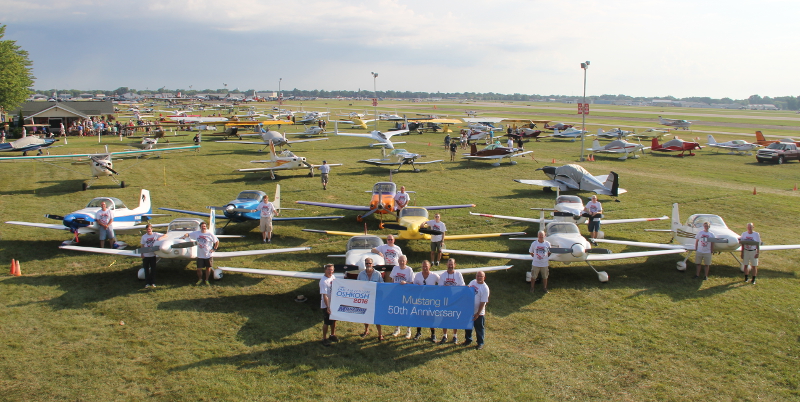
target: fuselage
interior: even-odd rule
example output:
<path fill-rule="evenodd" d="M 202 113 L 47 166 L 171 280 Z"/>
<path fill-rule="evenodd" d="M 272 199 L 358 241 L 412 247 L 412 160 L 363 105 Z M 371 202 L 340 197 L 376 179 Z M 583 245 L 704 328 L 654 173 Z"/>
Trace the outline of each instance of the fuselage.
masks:
<path fill-rule="evenodd" d="M 737 250 L 740 247 L 739 242 L 739 235 L 728 228 L 722 218 L 716 215 L 706 214 L 696 214 L 689 217 L 684 225 L 679 225 L 676 229 L 675 237 L 680 244 L 688 249 L 694 249 L 696 240 L 695 237 L 697 233 L 703 229 L 703 223 L 710 222 L 710 231 L 716 239 L 722 240 L 722 242 L 714 242 L 714 252 L 728 252 Z"/>

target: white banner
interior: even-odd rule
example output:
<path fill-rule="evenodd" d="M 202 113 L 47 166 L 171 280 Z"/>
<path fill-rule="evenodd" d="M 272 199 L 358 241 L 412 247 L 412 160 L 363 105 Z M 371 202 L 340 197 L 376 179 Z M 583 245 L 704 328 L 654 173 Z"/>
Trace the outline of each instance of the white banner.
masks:
<path fill-rule="evenodd" d="M 376 299 L 376 282 L 351 280 L 343 280 L 337 279 L 333 281 L 333 287 L 331 299 L 331 320 L 338 320 L 370 324 L 374 322 Z"/>

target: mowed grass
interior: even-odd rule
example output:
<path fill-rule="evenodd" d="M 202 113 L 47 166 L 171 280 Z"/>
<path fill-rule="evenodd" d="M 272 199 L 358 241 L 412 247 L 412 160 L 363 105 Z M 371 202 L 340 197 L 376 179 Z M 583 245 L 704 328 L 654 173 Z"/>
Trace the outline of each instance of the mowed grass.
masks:
<path fill-rule="evenodd" d="M 339 323 L 341 341 L 328 349 L 319 344 L 321 329 L 318 288 L 314 281 L 230 273 L 211 287 L 195 287 L 193 264 L 161 261 L 155 291 L 144 291 L 135 275 L 139 260 L 59 250 L 58 245 L 69 233 L 3 224 L 0 230 L 0 262 L 8 266 L 11 258 L 21 259 L 23 277 L 0 277 L 0 333 L 2 337 L 0 396 L 4 400 L 126 400 L 147 397 L 163 400 L 401 399 L 554 400 L 798 400 L 799 283 L 797 273 L 798 251 L 763 252 L 758 286 L 745 285 L 734 258 L 716 254 L 708 282 L 692 280 L 694 264 L 684 274 L 674 269 L 681 256 L 664 256 L 595 264 L 610 275 L 610 282 L 602 285 L 588 266 L 553 264 L 549 295 L 530 294 L 523 276 L 529 264 L 515 261 L 512 270 L 487 274 L 492 294 L 487 310 L 487 348 L 481 351 L 394 338 L 384 342 L 360 339 L 361 324 Z M 44 213 L 64 214 L 82 207 L 94 196 L 115 196 L 132 205 L 142 188 L 150 189 L 154 205 L 205 211 L 206 205 L 223 205 L 244 189 L 258 189 L 271 193 L 280 182 L 284 207 L 299 199 L 366 205 L 372 184 L 389 178 L 388 170 L 355 162 L 381 154 L 363 139 L 340 137 L 292 146 L 291 150 L 313 162 L 345 163 L 333 170 L 329 191 L 322 191 L 318 177 L 308 178 L 303 170 L 279 174 L 278 182 L 232 171 L 264 157 L 256 145 L 218 144 L 206 135 L 201 152 L 172 153 L 145 161 L 125 160 L 114 163 L 128 187 L 121 189 L 103 178 L 86 192 L 79 191 L 82 179 L 87 166 L 25 162 L 4 163 L 0 197 L 0 219 L 55 223 L 42 217 Z M 800 214 L 795 184 L 800 181 L 800 164 L 768 165 L 755 163 L 755 157 L 719 154 L 704 149 L 695 157 L 650 156 L 624 162 L 605 156 L 581 164 L 594 174 L 619 173 L 625 193 L 618 203 L 601 196 L 609 219 L 669 215 L 672 203 L 680 203 L 682 220 L 694 213 L 718 213 L 735 231 L 741 231 L 752 220 L 767 244 L 800 244 L 800 236 L 794 228 Z M 535 168 L 576 162 L 580 152 L 579 142 L 545 140 L 526 144 L 536 158 L 519 158 L 519 165 L 493 168 L 483 161 L 425 165 L 421 173 L 400 172 L 393 180 L 413 191 L 416 205 L 475 203 L 474 212 L 534 217 L 531 207 L 552 207 L 554 195 L 511 179 L 545 179 Z M 277 223 L 272 248 L 310 246 L 312 251 L 230 260 L 226 265 L 303 271 L 319 270 L 329 254 L 343 254 L 346 238 L 302 232 L 303 227 L 363 231 L 354 213 L 304 206 L 304 211 L 284 211 L 283 216 L 344 214 L 343 220 Z M 451 233 L 537 231 L 537 227 L 471 216 L 463 209 L 442 212 Z M 642 230 L 668 226 L 665 222 L 603 227 L 607 237 L 667 243 L 669 236 Z M 400 136 L 401 147 L 438 159 L 450 160 L 442 145 L 442 134 Z M 447 242 L 449 248 L 526 253 L 528 243 L 492 239 Z M 223 239 L 222 250 L 264 248 L 254 224 L 229 225 L 226 233 L 246 235 L 244 239 Z M 429 256 L 427 242 L 400 242 L 415 269 Z M 96 138 L 73 139 L 52 153 L 99 151 Z M 457 256 L 459 266 L 482 266 L 509 261 Z M 480 109 L 482 105 L 439 105 L 438 110 Z M 116 138 L 102 139 L 113 150 L 125 149 Z M 138 244 L 139 234 L 120 234 L 120 240 Z M 436 111 L 423 105 L 398 104 L 402 108 Z M 377 230 L 377 219 L 366 221 L 372 233 L 390 233 Z M 304 102 L 304 107 L 333 108 L 321 102 Z M 97 245 L 97 237 L 85 236 L 82 245 Z M 312 299 L 305 304 L 292 301 L 300 293 Z M 612 245 L 615 252 L 636 250 Z"/>

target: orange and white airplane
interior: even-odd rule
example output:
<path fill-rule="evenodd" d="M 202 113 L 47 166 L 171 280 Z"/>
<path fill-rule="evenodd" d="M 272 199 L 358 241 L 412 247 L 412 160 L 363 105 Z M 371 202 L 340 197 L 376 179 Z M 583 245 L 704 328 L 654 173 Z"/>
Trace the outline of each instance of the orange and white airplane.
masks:
<path fill-rule="evenodd" d="M 308 177 L 313 177 L 314 173 L 314 169 L 319 169 L 321 165 L 313 165 L 307 162 L 305 157 L 300 157 L 288 150 L 284 150 L 278 155 L 273 144 L 270 140 L 269 146 L 270 148 L 270 159 L 251 161 L 251 163 L 258 163 L 267 164 L 267 167 L 256 168 L 236 169 L 240 172 L 256 172 L 269 171 L 272 180 L 275 180 L 275 170 L 281 170 L 309 169 Z M 340 166 L 343 164 L 327 164 L 330 166 Z"/>
<path fill-rule="evenodd" d="M 767 140 L 761 131 L 755 131 L 756 139 L 755 144 L 766 146 L 773 143 L 788 142 L 792 142 L 799 146 L 800 146 L 800 141 L 796 141 L 790 138 L 786 138 L 778 140 Z"/>
<path fill-rule="evenodd" d="M 387 214 L 395 216 L 395 196 L 397 192 L 397 187 L 395 183 L 391 182 L 378 182 L 373 187 L 371 199 L 368 206 L 363 206 L 325 203 L 306 201 L 297 201 L 295 203 L 316 206 L 366 212 L 357 216 L 357 219 L 360 223 L 364 218 L 373 214 L 383 215 Z M 456 208 L 470 208 L 476 206 L 473 204 L 464 204 L 460 205 L 422 206 L 427 210 L 449 209 Z"/>

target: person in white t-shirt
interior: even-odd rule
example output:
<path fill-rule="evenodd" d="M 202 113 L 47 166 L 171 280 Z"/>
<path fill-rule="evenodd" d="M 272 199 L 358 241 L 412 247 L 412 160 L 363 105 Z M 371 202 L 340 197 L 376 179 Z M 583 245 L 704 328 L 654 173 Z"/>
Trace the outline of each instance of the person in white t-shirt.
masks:
<path fill-rule="evenodd" d="M 533 241 L 529 249 L 529 254 L 533 257 L 532 264 L 531 273 L 530 292 L 534 292 L 534 285 L 541 271 L 543 285 L 543 289 L 544 293 L 549 293 L 548 288 L 549 266 L 549 261 L 551 244 L 545 240 L 545 231 L 539 231 L 537 240 Z"/>
<path fill-rule="evenodd" d="M 323 190 L 327 190 L 327 186 L 329 177 L 329 174 L 331 169 L 330 165 L 327 164 L 327 161 L 323 160 L 323 163 L 319 168 L 321 175 L 321 181 L 323 186 Z"/>
<path fill-rule="evenodd" d="M 583 211 L 588 215 L 587 224 L 588 222 L 588 230 L 590 233 L 592 239 L 597 239 L 603 210 L 601 203 L 597 200 L 597 196 L 593 195 L 590 202 L 587 203 Z"/>
<path fill-rule="evenodd" d="M 380 272 L 379 272 L 374 269 L 373 262 L 372 258 L 367 257 L 364 261 L 365 269 L 358 274 L 357 280 L 363 281 L 367 281 L 379 283 L 383 283 L 384 281 L 383 277 Z M 361 335 L 360 334 L 361 338 L 365 338 L 369 335 L 370 331 L 370 324 L 364 324 L 364 331 Z M 383 341 L 384 337 L 382 334 L 382 329 L 381 325 L 376 324 L 378 336 L 378 341 Z"/>
<path fill-rule="evenodd" d="M 334 269 L 334 264 L 325 264 L 325 276 L 319 280 L 319 292 L 321 296 L 321 308 L 323 317 L 322 344 L 325 346 L 330 346 L 331 342 L 337 342 L 338 338 L 336 335 L 336 321 L 330 319 L 331 307 L 332 284 L 335 278 L 333 275 Z M 327 336 L 328 331 L 328 327 L 330 327 L 330 337 Z"/>
<path fill-rule="evenodd" d="M 251 212 L 260 211 L 260 223 L 259 228 L 262 234 L 262 239 L 264 243 L 271 243 L 272 232 L 273 230 L 272 218 L 279 215 L 279 211 L 275 208 L 273 203 L 269 202 L 269 196 L 265 195 L 262 201 L 258 205 L 255 210 L 251 210 Z"/>
<path fill-rule="evenodd" d="M 747 223 L 747 230 L 740 236 L 740 241 L 751 241 L 759 243 L 755 245 L 743 245 L 741 248 L 741 256 L 745 278 L 744 282 L 748 282 L 748 276 L 751 269 L 752 269 L 752 284 L 756 284 L 756 279 L 758 271 L 758 260 L 760 252 L 760 245 L 761 241 L 760 234 L 754 231 L 754 227 L 753 223 Z"/>
<path fill-rule="evenodd" d="M 430 261 L 424 260 L 421 265 L 421 271 L 415 274 L 413 283 L 416 285 L 428 286 L 433 285 L 437 285 L 439 279 L 439 275 L 430 271 Z M 436 341 L 435 328 L 430 328 L 431 335 L 430 340 L 435 343 Z M 413 340 L 419 340 L 421 336 L 421 327 L 417 327 L 416 334 Z"/>
<path fill-rule="evenodd" d="M 209 279 L 213 263 L 212 253 L 219 247 L 219 240 L 214 233 L 209 231 L 205 222 L 200 222 L 200 231 L 195 231 L 182 236 L 182 238 L 190 238 L 197 241 L 197 270 L 198 280 L 196 285 L 203 284 L 203 274 L 205 270 L 205 278 L 204 283 L 210 287 Z"/>
<path fill-rule="evenodd" d="M 446 225 L 441 220 L 440 214 L 436 213 L 433 220 L 427 221 L 420 225 L 421 229 L 426 227 L 443 233 L 440 235 L 431 235 L 431 259 L 434 265 L 438 266 L 442 256 L 442 251 L 444 240 L 444 232 L 446 232 Z"/>
<path fill-rule="evenodd" d="M 403 256 L 403 252 L 399 246 L 395 245 L 395 237 L 391 234 L 387 236 L 387 243 L 377 247 L 371 249 L 371 252 L 379 255 L 384 258 L 385 265 L 398 265 L 399 256 Z"/>
<path fill-rule="evenodd" d="M 399 219 L 399 212 L 404 208 L 405 208 L 410 200 L 409 194 L 405 190 L 405 186 L 400 186 L 400 192 L 396 193 L 394 197 L 395 205 L 395 209 Z"/>
<path fill-rule="evenodd" d="M 115 248 L 115 234 L 112 226 L 114 219 L 114 215 L 113 210 L 108 209 L 106 202 L 104 200 L 101 204 L 101 210 L 96 213 L 95 218 L 99 228 L 100 248 L 104 248 L 105 240 L 110 239 L 111 248 Z"/>
<path fill-rule="evenodd" d="M 440 286 L 466 286 L 461 272 L 455 270 L 456 266 L 456 261 L 451 257 L 447 262 L 447 270 L 441 274 L 440 273 L 438 284 Z M 448 328 L 443 328 L 443 334 L 439 344 L 445 344 L 448 339 Z M 453 328 L 453 343 L 456 344 L 458 340 L 457 335 L 457 330 Z"/>
<path fill-rule="evenodd" d="M 398 256 L 398 265 L 393 267 L 390 276 L 391 282 L 403 285 L 408 284 L 413 284 L 414 274 L 413 269 L 407 265 L 407 259 L 405 255 Z M 395 337 L 399 335 L 401 331 L 401 327 L 399 325 L 391 335 Z M 411 332 L 411 327 L 407 327 L 406 338 L 409 339 L 412 337 Z"/>
<path fill-rule="evenodd" d="M 156 286 L 154 281 L 156 265 L 158 259 L 154 252 L 144 252 L 141 254 L 142 258 L 142 263 L 145 275 L 145 280 L 146 282 L 145 289 L 150 288 L 155 288 Z M 144 247 L 153 247 L 155 242 L 156 241 L 165 239 L 168 235 L 153 232 L 152 224 L 148 223 L 146 226 L 146 233 L 141 238 L 140 244 Z"/>
<path fill-rule="evenodd" d="M 476 279 L 470 282 L 468 286 L 474 290 L 475 294 L 475 312 L 473 318 L 473 325 L 477 340 L 476 350 L 483 350 L 485 337 L 485 307 L 488 302 L 490 293 L 489 287 L 485 282 L 485 272 L 479 271 L 476 275 Z M 463 346 L 469 346 L 472 342 L 472 336 L 473 330 L 465 330 L 465 341 Z"/>
<path fill-rule="evenodd" d="M 709 232 L 710 226 L 710 222 L 703 222 L 703 229 L 696 234 L 696 241 L 695 245 L 696 257 L 695 262 L 697 267 L 696 270 L 696 274 L 694 278 L 699 278 L 701 272 L 701 268 L 704 268 L 705 275 L 704 280 L 708 279 L 713 250 L 714 250 L 714 243 L 710 241 L 715 237 L 713 233 Z"/>

